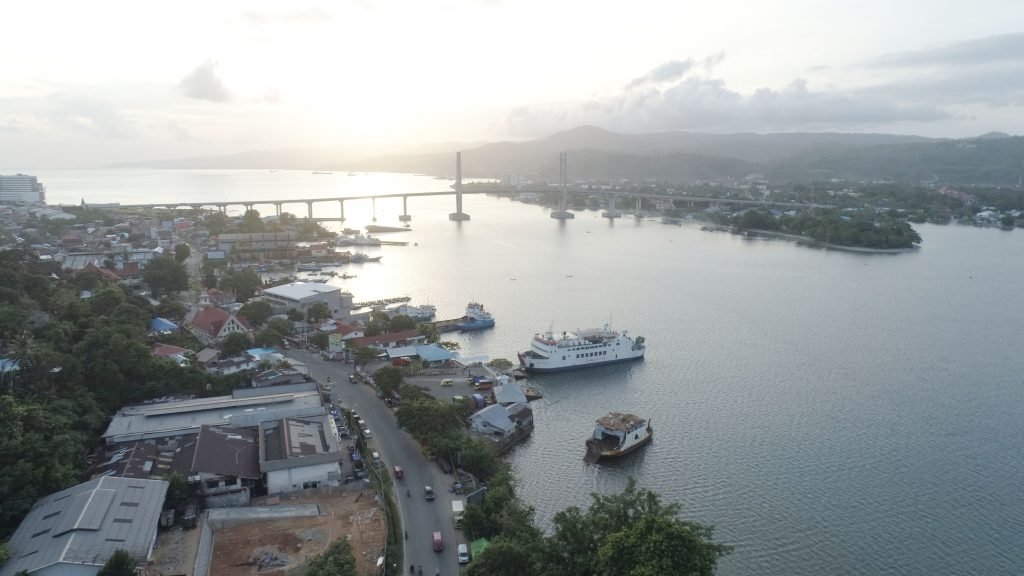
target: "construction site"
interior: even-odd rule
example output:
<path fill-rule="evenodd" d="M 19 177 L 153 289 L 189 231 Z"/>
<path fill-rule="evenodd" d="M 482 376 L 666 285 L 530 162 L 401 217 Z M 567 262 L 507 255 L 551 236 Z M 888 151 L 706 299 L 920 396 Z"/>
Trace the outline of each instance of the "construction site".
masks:
<path fill-rule="evenodd" d="M 331 543 L 340 538 L 347 538 L 351 545 L 359 574 L 377 573 L 377 560 L 383 556 L 386 537 L 386 522 L 374 490 L 343 487 L 310 489 L 285 495 L 254 500 L 250 508 L 218 509 L 208 511 L 198 529 L 184 531 L 176 529 L 160 534 L 153 561 L 147 568 L 146 574 L 165 574 L 235 576 L 278 574 L 304 574 L 306 563 L 325 551 Z"/>

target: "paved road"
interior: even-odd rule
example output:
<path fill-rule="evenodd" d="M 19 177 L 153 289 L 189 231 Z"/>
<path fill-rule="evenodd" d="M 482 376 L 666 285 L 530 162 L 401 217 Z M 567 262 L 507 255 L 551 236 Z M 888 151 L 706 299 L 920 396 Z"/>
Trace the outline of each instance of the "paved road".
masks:
<path fill-rule="evenodd" d="M 396 497 L 408 536 L 403 573 L 408 574 L 408 564 L 422 565 L 425 576 L 432 576 L 437 568 L 443 576 L 451 576 L 459 573 L 456 551 L 457 544 L 465 542 L 462 532 L 454 530 L 450 505 L 454 495 L 448 491 L 454 479 L 452 475 L 444 475 L 437 464 L 426 460 L 414 439 L 407 433 L 398 428 L 394 414 L 376 395 L 371 387 L 361 384 L 350 384 L 347 376 L 353 372 L 353 365 L 324 361 L 319 356 L 300 350 L 291 350 L 289 355 L 307 364 L 312 377 L 324 383 L 330 376 L 332 400 L 336 403 L 340 400 L 345 406 L 356 411 L 372 431 L 374 444 L 389 471 L 395 465 L 401 466 L 405 472 L 403 480 L 396 480 Z M 439 554 L 432 550 L 432 535 L 433 531 L 441 531 L 445 550 Z M 426 485 L 433 486 L 435 493 L 435 502 L 426 502 L 424 494 Z"/>

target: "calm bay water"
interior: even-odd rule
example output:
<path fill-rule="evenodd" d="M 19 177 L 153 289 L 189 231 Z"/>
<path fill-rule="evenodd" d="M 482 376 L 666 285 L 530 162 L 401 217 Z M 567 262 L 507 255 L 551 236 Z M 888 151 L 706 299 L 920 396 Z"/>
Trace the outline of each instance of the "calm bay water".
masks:
<path fill-rule="evenodd" d="M 455 201 L 448 197 L 410 201 L 413 231 L 388 236 L 411 245 L 367 250 L 385 256 L 380 264 L 351 265 L 345 271 L 358 278 L 331 281 L 352 291 L 358 300 L 400 295 L 437 305 L 440 318 L 458 317 L 471 299 L 485 304 L 498 320 L 496 329 L 458 337 L 465 353 L 513 359 L 537 331 L 594 327 L 607 323 L 648 339 L 648 356 L 640 363 L 535 378 L 546 397 L 533 405 L 538 426 L 532 438 L 509 455 L 524 499 L 535 507 L 542 526 L 567 504 L 587 505 L 590 493 L 619 490 L 630 477 L 683 506 L 686 517 L 717 526 L 716 538 L 737 548 L 719 567 L 722 575 L 921 574 L 1024 574 L 1024 382 L 1024 356 L 1021 345 L 1024 232 L 917 225 L 925 243 L 918 252 L 893 256 L 834 252 L 625 218 L 611 223 L 588 211 L 563 224 L 549 218 L 544 208 L 471 195 L 464 200 L 469 223 L 448 222 Z M 314 197 L 447 189 L 451 182 L 407 175 L 312 175 L 304 171 L 37 171 L 52 203 L 182 201 Z M 583 443 L 598 416 L 612 410 L 630 411 L 654 420 L 655 443 L 620 463 L 590 465 L 583 463 Z M 372 219 L 370 202 L 346 204 L 347 226 L 360 227 Z M 376 205 L 378 224 L 397 224 L 401 203 L 383 200 Z M 338 205 L 317 206 L 317 216 L 335 216 Z M 285 208 L 304 215 L 305 204 Z"/>

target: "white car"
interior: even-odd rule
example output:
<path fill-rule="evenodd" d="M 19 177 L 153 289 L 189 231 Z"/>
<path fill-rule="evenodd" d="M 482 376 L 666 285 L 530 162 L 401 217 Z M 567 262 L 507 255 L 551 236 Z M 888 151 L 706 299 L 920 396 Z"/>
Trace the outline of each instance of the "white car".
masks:
<path fill-rule="evenodd" d="M 457 552 L 458 560 L 459 564 L 465 564 L 470 562 L 470 557 L 467 544 L 459 544 L 457 548 Z"/>
<path fill-rule="evenodd" d="M 367 428 L 362 431 L 364 437 L 367 438 L 371 438 L 374 436 L 369 428 Z"/>

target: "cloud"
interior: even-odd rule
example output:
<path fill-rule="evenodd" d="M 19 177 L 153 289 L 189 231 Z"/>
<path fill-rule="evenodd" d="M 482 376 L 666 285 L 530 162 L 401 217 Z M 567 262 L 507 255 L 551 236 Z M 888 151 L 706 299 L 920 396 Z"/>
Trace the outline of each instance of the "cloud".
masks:
<path fill-rule="evenodd" d="M 898 122 L 929 122 L 947 118 L 951 115 L 939 106 L 928 102 L 918 103 L 890 99 L 882 92 L 812 90 L 805 79 L 796 79 L 782 89 L 761 88 L 748 95 L 730 89 L 723 80 L 713 77 L 713 68 L 724 56 L 718 54 L 697 63 L 694 59 L 670 61 L 633 80 L 618 94 L 582 102 L 556 102 L 517 108 L 509 114 L 506 125 L 511 134 L 523 136 L 538 136 L 584 124 L 594 124 L 625 132 L 681 130 L 728 131 L 778 131 L 852 129 Z"/>
<path fill-rule="evenodd" d="M 1011 62 L 1020 63 L 1024 62 L 1024 33 L 1011 33 L 969 40 L 927 49 L 886 54 L 865 62 L 864 67 L 881 68 L 900 68 L 930 66 L 969 66 L 1002 62 Z"/>
<path fill-rule="evenodd" d="M 84 96 L 64 94 L 55 94 L 45 98 L 45 109 L 38 114 L 58 127 L 98 137 L 116 139 L 128 138 L 136 135 L 136 127 L 107 101 Z"/>
<path fill-rule="evenodd" d="M 242 19 L 251 25 L 257 26 L 270 25 L 281 23 L 288 24 L 318 24 L 327 23 L 333 21 L 334 17 L 331 13 L 319 8 L 311 8 L 311 9 L 277 13 L 259 12 L 248 11 L 241 14 Z"/>
<path fill-rule="evenodd" d="M 233 97 L 216 73 L 217 62 L 207 60 L 179 82 L 179 88 L 186 97 L 214 102 L 227 102 Z"/>
<path fill-rule="evenodd" d="M 8 120 L 6 124 L 0 124 L 0 134 L 10 134 L 22 132 L 22 130 L 18 124 L 17 120 L 12 119 Z"/>

